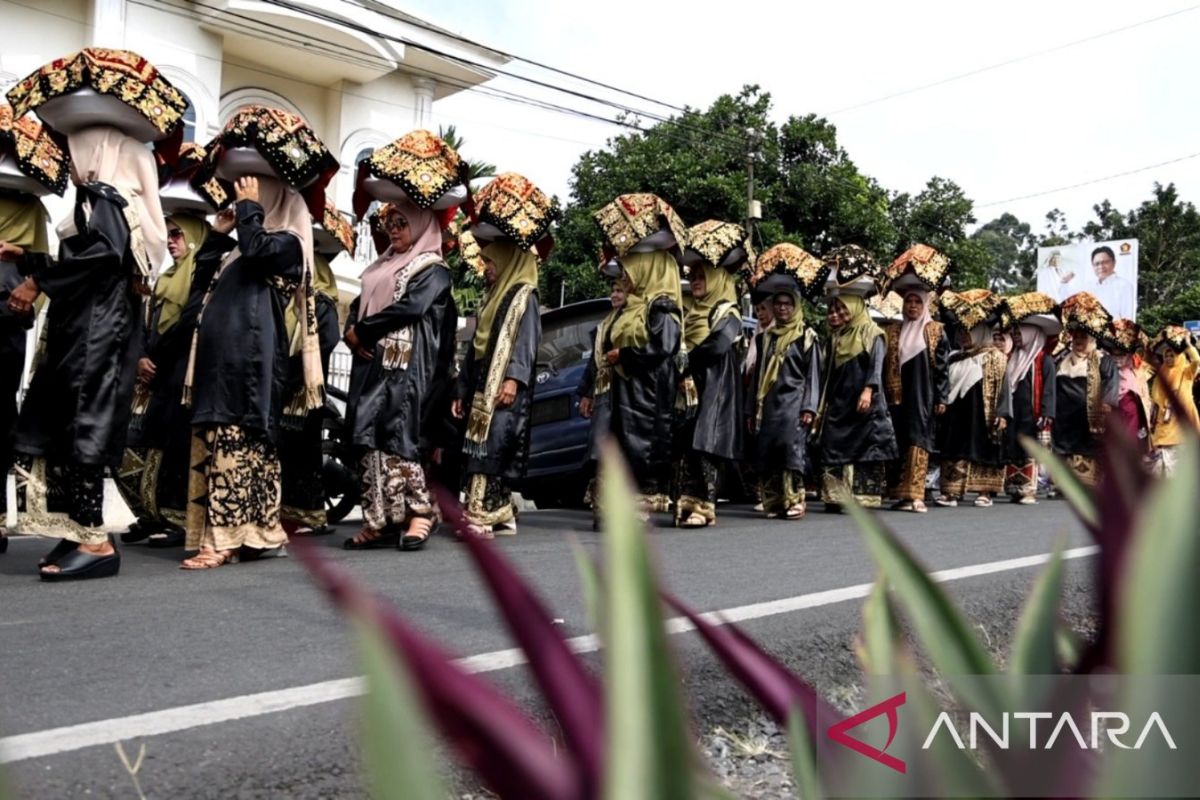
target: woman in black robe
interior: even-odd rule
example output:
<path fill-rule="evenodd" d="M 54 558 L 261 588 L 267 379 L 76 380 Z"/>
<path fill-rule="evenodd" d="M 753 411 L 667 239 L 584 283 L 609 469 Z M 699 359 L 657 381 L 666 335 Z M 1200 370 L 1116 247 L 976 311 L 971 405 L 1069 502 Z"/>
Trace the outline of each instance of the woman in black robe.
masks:
<path fill-rule="evenodd" d="M 137 520 L 120 538 L 125 544 L 146 540 L 151 547 L 171 547 L 184 545 L 191 445 L 190 411 L 182 403 L 183 386 L 195 323 L 195 309 L 186 319 L 184 313 L 191 290 L 196 258 L 208 236 L 211 227 L 203 217 L 177 213 L 167 218 L 168 251 L 174 263 L 157 278 L 139 362 L 127 448 L 117 478 L 117 488 Z"/>
<path fill-rule="evenodd" d="M 941 460 L 940 495 L 935 501 L 939 506 L 956 507 L 967 492 L 976 492 L 975 507 L 991 507 L 992 496 L 1003 490 L 1005 454 L 1004 447 L 1004 432 L 1011 418 L 1011 395 L 1006 374 L 1007 356 L 992 342 L 992 332 L 985 323 L 968 330 L 958 327 L 959 349 L 950 355 L 948 409 L 942 420 L 938 449 Z"/>
<path fill-rule="evenodd" d="M 672 443 L 672 424 L 679 373 L 675 359 L 681 344 L 682 322 L 682 300 L 677 262 L 666 250 L 644 253 L 629 253 L 618 258 L 631 285 L 625 308 L 612 327 L 612 347 L 605 355 L 607 363 L 613 367 L 611 431 L 634 475 L 644 513 L 667 510 L 669 503 L 666 494 Z"/>
<path fill-rule="evenodd" d="M 386 205 L 379 215 L 391 245 L 362 275 L 362 294 L 352 305 L 344 339 L 354 354 L 346 421 L 353 445 L 365 451 L 362 462 L 363 529 L 343 544 L 346 549 L 421 547 L 432 530 L 436 510 L 428 490 L 424 463 L 441 442 L 444 414 L 451 401 L 453 364 L 457 316 L 449 270 L 442 257 L 442 234 L 436 214 L 407 202 Z"/>
<path fill-rule="evenodd" d="M 312 244 L 311 219 L 301 195 L 276 177 L 243 177 L 236 180 L 236 215 L 221 214 L 199 255 L 187 314 L 197 312 L 197 328 L 183 391 L 192 411 L 193 436 L 186 548 L 200 552 L 180 564 L 183 569 L 198 570 L 220 567 L 237 557 L 246 560 L 280 553 L 288 538 L 281 523 L 281 468 L 277 449 L 280 426 L 288 396 L 289 344 L 285 324 L 286 306 L 303 301 Z M 227 235 L 236 224 L 237 242 Z"/>
<path fill-rule="evenodd" d="M 822 468 L 822 497 L 828 511 L 838 511 L 848 491 L 863 507 L 880 507 L 885 487 L 885 465 L 899 456 L 896 438 L 883 390 L 882 377 L 886 348 L 883 332 L 870 318 L 865 300 L 852 294 L 830 298 L 827 318 L 832 335 L 827 356 L 819 437 Z"/>
<path fill-rule="evenodd" d="M 694 414 L 685 415 L 676 434 L 676 498 L 675 521 L 678 527 L 695 528 L 715 525 L 721 463 L 737 460 L 742 452 L 742 427 L 740 359 L 736 347 L 742 335 L 742 324 L 734 276 L 726 270 L 704 262 L 691 267 L 691 298 L 685 303 L 684 344 L 688 350 L 686 374 L 694 383 L 698 404 Z"/>
<path fill-rule="evenodd" d="M 812 469 L 809 447 L 810 433 L 820 400 L 821 349 L 815 332 L 804 323 L 800 291 L 796 289 L 776 293 L 772 299 L 773 323 L 755 337 L 755 348 L 758 355 L 745 406 L 749 414 L 747 428 L 754 433 L 752 460 L 759 475 L 759 490 L 767 518 L 797 520 L 806 516 L 805 477 Z"/>
<path fill-rule="evenodd" d="M 72 222 L 61 234 L 59 257 L 54 265 L 28 278 L 10 294 L 9 308 L 27 314 L 40 292 L 49 298 L 45 354 L 22 405 L 15 450 L 34 459 L 26 480 L 26 510 L 20 523 L 27 531 L 61 540 L 42 561 L 41 576 L 44 580 L 68 580 L 113 576 L 119 571 L 120 557 L 103 527 L 104 468 L 117 468 L 122 458 L 130 416 L 140 341 L 140 296 L 149 293 L 150 278 L 166 256 L 166 230 L 158 198 L 158 178 L 153 155 L 145 145 L 112 127 L 96 126 L 68 136 L 76 198 Z"/>
<path fill-rule="evenodd" d="M 1106 428 L 1107 420 L 1118 402 L 1119 388 L 1119 372 L 1113 360 L 1098 347 L 1095 338 L 1084 327 L 1070 323 L 1068 309 L 1063 307 L 1070 335 L 1070 346 L 1058 362 L 1056 379 L 1055 422 L 1053 429 L 1053 450 L 1062 457 L 1080 482 L 1087 486 L 1094 486 L 1099 480 L 1097 453 L 1099 438 Z"/>
<path fill-rule="evenodd" d="M 31 194 L 0 192 L 0 478 L 7 476 L 13 464 L 14 454 L 13 447 L 17 421 L 17 399 L 24 371 L 28 332 L 33 325 L 36 314 L 34 310 L 18 314 L 9 308 L 7 301 L 11 292 L 28 276 L 38 274 L 49 265 L 47 226 L 47 212 L 39 199 Z M 8 541 L 4 523 L 7 511 L 7 492 L 0 492 L 0 553 L 6 552 Z"/>
<path fill-rule="evenodd" d="M 577 389 L 580 396 L 579 412 L 581 417 L 590 421 L 588 445 L 588 464 L 592 473 L 585 496 L 585 501 L 593 510 L 593 528 L 599 530 L 599 508 L 595 470 L 599 457 L 600 443 L 610 434 L 612 406 L 611 402 L 612 368 L 604 357 L 612 347 L 611 333 L 613 324 L 624 308 L 628 289 L 628 279 L 622 274 L 614 280 L 610 295 L 611 310 L 601 321 L 592 335 L 593 349 Z"/>
<path fill-rule="evenodd" d="M 1013 345 L 1006 370 L 1009 385 L 1012 390 L 1012 420 L 1006 429 L 1004 446 L 1006 458 L 1004 489 L 1014 503 L 1031 506 L 1037 503 L 1036 497 L 1038 470 L 1036 460 L 1023 449 L 1020 438 L 1024 436 L 1036 440 L 1042 432 L 1051 430 L 1056 416 L 1056 364 L 1046 349 L 1047 334 L 1039 320 L 1012 325 L 1009 332 Z"/>
<path fill-rule="evenodd" d="M 910 288 L 903 291 L 903 322 L 889 325 L 886 331 L 887 353 L 884 371 L 884 382 L 891 416 L 895 429 L 900 458 L 890 466 L 889 495 L 896 500 L 892 510 L 926 513 L 925 488 L 930 454 L 935 450 L 936 420 L 946 412 L 946 399 L 949 392 L 947 363 L 949 344 L 942 324 L 932 320 L 928 309 L 929 293 L 923 288 Z"/>
<path fill-rule="evenodd" d="M 482 246 L 482 255 L 497 274 L 478 314 L 475 335 L 459 377 L 452 415 L 467 422 L 463 448 L 466 458 L 466 516 L 474 535 L 490 538 L 493 533 L 516 535 L 516 510 L 512 501 L 511 485 L 525 476 L 531 431 L 530 413 L 541 328 L 537 289 L 538 275 L 536 254 L 514 242 L 504 239 Z"/>

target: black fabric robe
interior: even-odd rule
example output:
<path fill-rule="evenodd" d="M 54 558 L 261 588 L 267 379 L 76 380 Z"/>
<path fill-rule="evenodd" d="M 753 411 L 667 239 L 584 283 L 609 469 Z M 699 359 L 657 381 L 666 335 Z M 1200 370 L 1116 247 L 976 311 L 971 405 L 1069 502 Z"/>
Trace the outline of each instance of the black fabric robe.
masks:
<path fill-rule="evenodd" d="M 531 410 L 541 326 L 537 292 L 529 293 L 505 373 L 505 378 L 515 380 L 518 386 L 515 400 L 510 407 L 494 409 L 487 439 L 485 456 L 466 454 L 465 465 L 467 473 L 502 477 L 510 482 L 523 478 L 527 467 L 531 432 Z M 456 397 L 462 400 L 465 415 L 469 418 L 472 400 L 476 391 L 482 390 L 486 381 L 492 351 L 482 360 L 477 360 L 474 347 L 470 345 L 456 388 Z M 518 286 L 511 289 L 495 318 L 489 341 L 489 350 L 493 351 Z"/>
<path fill-rule="evenodd" d="M 457 311 L 452 297 L 450 271 L 443 265 L 432 265 L 419 272 L 409 283 L 403 299 L 361 320 L 357 320 L 360 297 L 351 305 L 348 327 L 355 330 L 362 347 L 375 353 L 371 361 L 354 354 L 347 412 L 347 425 L 355 446 L 385 452 L 412 461 L 420 461 L 443 441 L 443 419 L 453 388 L 453 369 Z M 411 359 L 407 369 L 385 370 L 382 365 L 383 347 L 379 344 L 385 335 L 408 325 L 413 327 Z"/>
<path fill-rule="evenodd" d="M 935 406 L 946 403 L 949 392 L 948 371 L 949 343 L 944 331 L 939 338 L 931 359 L 928 347 L 900 366 L 901 402 L 889 408 L 901 457 L 911 446 L 930 452 L 935 451 L 936 423 Z"/>
<path fill-rule="evenodd" d="M 0 475 L 6 475 L 13 462 L 13 446 L 18 414 L 17 397 L 23 376 L 28 334 L 34 322 L 34 315 L 15 315 L 7 309 L 7 302 L 12 290 L 31 274 L 35 275 L 52 263 L 47 254 L 27 252 L 17 261 L 0 261 Z M 5 498 L 0 497 L 0 512 L 6 508 Z"/>
<path fill-rule="evenodd" d="M 751 459 L 758 474 L 786 469 L 804 473 L 810 473 L 813 467 L 809 443 L 810 429 L 800 425 L 800 417 L 804 412 L 817 413 L 821 395 L 822 357 L 820 344 L 815 336 L 806 344 L 808 337 L 802 336 L 789 346 L 774 386 L 764 398 L 761 423 L 752 441 Z M 760 333 L 754 338 L 758 356 L 750 385 L 746 388 L 745 411 L 747 418 L 753 421 L 757 412 L 757 391 L 767 359 L 764 343 L 764 334 Z"/>
<path fill-rule="evenodd" d="M 620 349 L 619 365 L 625 372 L 624 377 L 615 368 L 612 375 L 610 428 L 631 468 L 642 485 L 651 480 L 665 481 L 670 464 L 672 444 L 672 422 L 679 375 L 674 359 L 680 344 L 681 322 L 680 309 L 668 298 L 659 298 L 652 303 L 648 315 L 649 342 L 643 347 L 625 347 Z"/>
<path fill-rule="evenodd" d="M 141 337 L 140 301 L 133 287 L 137 266 L 129 246 L 129 230 L 123 212 L 126 202 L 115 189 L 105 184 L 92 183 L 77 187 L 74 215 L 77 233 L 61 241 L 58 262 L 40 272 L 36 279 L 40 290 L 49 298 L 45 356 L 37 371 L 22 406 L 15 446 L 18 453 L 89 466 L 119 466 L 125 445 Z M 84 200 L 91 201 L 91 217 L 84 213 Z"/>
<path fill-rule="evenodd" d="M 194 379 L 192 385 L 192 424 L 199 426 L 235 425 L 276 437 L 288 386 L 289 352 L 285 321 L 285 306 L 292 301 L 292 293 L 273 286 L 273 277 L 295 282 L 303 276 L 303 258 L 300 240 L 287 232 L 268 233 L 262 226 L 264 211 L 256 201 L 237 202 L 237 241 L 212 230 L 198 254 L 186 314 L 200 312 Z M 221 273 L 202 313 L 199 308 L 224 255 L 236 245 L 241 253 Z"/>
<path fill-rule="evenodd" d="M 889 461 L 898 457 L 897 441 L 883 389 L 882 372 L 886 351 L 884 336 L 879 335 L 869 349 L 839 366 L 827 364 L 828 382 L 824 387 L 825 401 L 820 436 L 821 464 L 827 466 L 839 466 L 859 463 Z M 866 386 L 874 388 L 871 405 L 867 413 L 858 413 L 857 406 L 859 397 Z"/>
<path fill-rule="evenodd" d="M 727 315 L 712 328 L 705 340 L 688 352 L 688 374 L 693 378 L 699 399 L 698 409 L 694 417 L 683 421 L 680 436 L 680 445 L 695 452 L 726 460 L 737 460 L 743 451 L 743 429 L 741 363 L 735 346 L 742 333 L 740 316 Z"/>
<path fill-rule="evenodd" d="M 1090 430 L 1087 409 L 1087 377 L 1071 378 L 1058 375 L 1056 379 L 1056 413 L 1053 431 L 1053 450 L 1060 455 L 1095 456 L 1097 447 L 1097 438 Z M 1114 361 L 1108 355 L 1102 355 L 1100 362 L 1100 377 L 1102 385 L 1100 392 L 1100 402 L 1116 408 L 1119 397 L 1119 371 Z"/>
<path fill-rule="evenodd" d="M 1012 394 L 1012 418 L 1005 432 L 1005 450 L 1008 464 L 1020 464 L 1030 458 L 1020 443 L 1019 436 L 1025 436 L 1036 439 L 1039 432 L 1037 426 L 1038 418 L 1043 417 L 1052 420 L 1056 418 L 1056 363 L 1048 353 L 1043 353 L 1040 359 L 1041 390 L 1040 395 L 1040 414 L 1034 414 L 1034 373 L 1040 370 L 1036 361 L 1028 373 L 1019 381 Z"/>
<path fill-rule="evenodd" d="M 992 430 L 986 423 L 984 397 L 985 379 L 981 379 L 970 389 L 950 405 L 940 424 L 938 444 L 939 456 L 944 461 L 957 461 L 964 460 L 985 466 L 998 467 L 1006 464 L 1006 453 L 1003 437 L 997 438 Z M 1012 405 L 1007 376 L 1001 379 L 994 416 L 1012 420 Z"/>
<path fill-rule="evenodd" d="M 145 328 L 141 357 L 149 358 L 156 365 L 156 374 L 149 386 L 150 396 L 148 405 L 140 420 L 136 416 L 130 430 L 127 445 L 134 448 L 167 448 L 182 441 L 186 446 L 190 439 L 191 411 L 181 403 L 188 359 L 196 321 L 197 306 L 187 308 L 175 324 L 160 334 L 157 329 L 161 309 L 155 312 Z"/>
<path fill-rule="evenodd" d="M 599 461 L 599 448 L 601 443 L 611 430 L 612 402 L 611 381 L 609 390 L 597 398 L 594 387 L 598 368 L 595 361 L 596 353 L 589 357 L 577 388 L 578 395 L 592 399 L 592 411 L 590 419 L 588 457 L 589 462 Z M 612 349 L 611 336 L 606 336 L 603 342 L 600 357 Z M 597 330 L 593 329 L 588 337 L 590 341 L 595 342 Z"/>

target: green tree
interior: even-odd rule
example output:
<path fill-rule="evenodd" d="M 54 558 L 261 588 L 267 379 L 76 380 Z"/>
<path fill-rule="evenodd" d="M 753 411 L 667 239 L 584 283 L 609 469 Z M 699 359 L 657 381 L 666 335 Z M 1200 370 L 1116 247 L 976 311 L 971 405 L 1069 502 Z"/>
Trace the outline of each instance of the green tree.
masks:
<path fill-rule="evenodd" d="M 986 287 L 998 292 L 1018 292 L 1031 291 L 1036 288 L 1036 257 L 1037 237 L 1033 235 L 1030 225 L 1021 221 L 1011 213 L 1005 213 L 979 227 L 970 237 L 986 249 L 990 261 Z"/>
<path fill-rule="evenodd" d="M 893 194 L 890 203 L 890 217 L 896 232 L 894 255 L 898 255 L 911 245 L 921 243 L 934 247 L 950 257 L 953 285 L 959 289 L 987 286 L 991 267 L 991 255 L 985 244 L 969 236 L 966 229 L 976 222 L 972 202 L 954 181 L 936 176 L 928 181 L 925 188 L 915 196 L 905 193 Z"/>

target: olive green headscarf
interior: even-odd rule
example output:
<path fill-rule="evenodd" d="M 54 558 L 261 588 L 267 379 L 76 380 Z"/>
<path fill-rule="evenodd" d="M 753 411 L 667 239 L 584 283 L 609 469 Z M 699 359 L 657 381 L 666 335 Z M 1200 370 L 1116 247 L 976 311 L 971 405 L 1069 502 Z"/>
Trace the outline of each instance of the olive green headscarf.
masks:
<path fill-rule="evenodd" d="M 849 321 L 841 328 L 833 332 L 833 359 L 835 367 L 839 367 L 872 347 L 876 338 L 882 335 L 882 329 L 870 318 L 865 299 L 851 295 L 843 295 L 837 297 L 846 307 L 850 315 Z"/>
<path fill-rule="evenodd" d="M 155 304 L 160 310 L 156 331 L 161 334 L 169 330 L 177 323 L 188 300 L 195 266 L 195 258 L 212 227 L 202 218 L 184 214 L 175 214 L 167 218 L 168 223 L 178 226 L 182 233 L 187 251 L 158 277 L 154 290 Z"/>
<path fill-rule="evenodd" d="M 762 409 L 764 399 L 774 386 L 779 376 L 784 361 L 791 345 L 800 338 L 811 333 L 804 323 L 803 307 L 800 294 L 796 291 L 782 291 L 774 294 L 788 294 L 792 297 L 795 308 L 792 319 L 784 325 L 776 316 L 772 326 L 763 332 L 763 353 L 759 356 L 765 358 L 756 394 L 756 429 L 761 420 Z"/>
<path fill-rule="evenodd" d="M 689 351 L 703 343 L 710 333 L 712 326 L 726 316 L 736 316 L 740 318 L 740 312 L 735 279 L 728 271 L 703 263 L 702 268 L 704 273 L 707 291 L 703 298 L 691 297 L 685 301 L 684 334 L 684 343 Z M 716 319 L 710 319 L 714 309 L 723 303 L 728 304 Z"/>
<path fill-rule="evenodd" d="M 0 240 L 16 245 L 27 251 L 41 253 L 49 253 L 48 234 L 48 215 L 41 201 L 31 195 L 17 199 L 10 196 L 0 196 Z"/>
<path fill-rule="evenodd" d="M 620 262 L 629 280 L 630 286 L 624 312 L 614 322 L 611 338 L 615 348 L 634 347 L 644 347 L 649 341 L 649 312 L 651 304 L 660 297 L 668 297 L 682 310 L 682 296 L 677 262 L 669 252 L 660 250 L 647 253 L 632 253 L 621 258 Z"/>
<path fill-rule="evenodd" d="M 497 278 L 495 284 L 489 288 L 479 311 L 473 343 L 476 358 L 480 360 L 486 357 L 490 338 L 497 314 L 502 313 L 501 304 L 512 288 L 519 285 L 538 286 L 538 263 L 536 254 L 528 249 L 522 248 L 514 242 L 504 239 L 492 243 L 480 249 L 483 256 L 495 263 Z"/>

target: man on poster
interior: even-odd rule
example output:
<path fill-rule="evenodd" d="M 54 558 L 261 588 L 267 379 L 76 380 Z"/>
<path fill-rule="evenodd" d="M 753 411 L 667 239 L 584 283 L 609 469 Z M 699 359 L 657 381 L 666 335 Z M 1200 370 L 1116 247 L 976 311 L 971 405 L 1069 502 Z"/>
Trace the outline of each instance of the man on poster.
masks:
<path fill-rule="evenodd" d="M 1135 287 L 1131 282 L 1116 273 L 1116 257 L 1113 249 L 1107 246 L 1101 246 L 1092 251 L 1091 260 L 1095 279 L 1088 289 L 1114 317 L 1133 320 L 1135 316 L 1136 298 Z"/>

